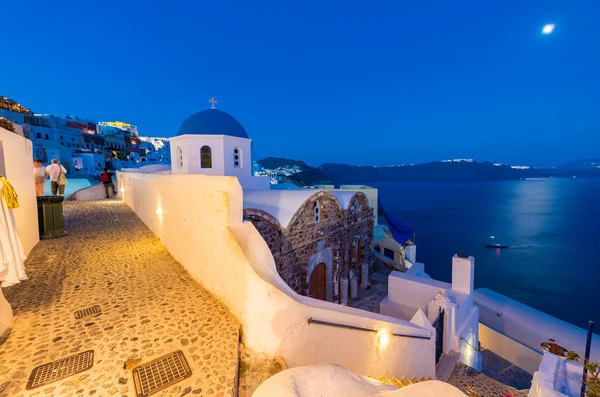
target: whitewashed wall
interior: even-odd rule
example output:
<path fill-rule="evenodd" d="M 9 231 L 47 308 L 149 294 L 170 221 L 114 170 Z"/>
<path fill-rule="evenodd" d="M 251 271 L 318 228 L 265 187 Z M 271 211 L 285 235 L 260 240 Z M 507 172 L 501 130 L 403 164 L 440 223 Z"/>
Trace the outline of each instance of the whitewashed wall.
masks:
<path fill-rule="evenodd" d="M 557 344 L 569 350 L 573 350 L 584 356 L 587 330 L 580 328 L 493 291 L 485 288 L 477 288 L 474 295 L 474 304 L 480 308 L 480 322 L 501 333 L 536 351 L 541 352 L 541 343 L 546 341 L 550 338 L 555 339 Z M 600 336 L 594 333 L 591 348 L 591 358 L 596 361 L 600 361 Z M 495 349 L 490 346 L 491 351 Z"/>
<path fill-rule="evenodd" d="M 532 384 L 527 397 L 580 397 L 583 367 L 580 363 L 570 362 L 565 359 L 546 352 L 542 358 L 539 370 L 534 373 Z"/>
<path fill-rule="evenodd" d="M 10 182 L 18 195 L 20 207 L 13 210 L 19 236 L 27 255 L 39 241 L 39 235 L 37 219 L 37 204 L 33 176 L 33 158 L 31 141 L 21 136 L 4 129 L 0 127 L 0 171 Z M 6 330 L 13 318 L 12 309 L 0 290 L 0 335 Z"/>
<path fill-rule="evenodd" d="M 19 235 L 26 254 L 28 254 L 39 241 L 39 234 L 37 218 L 37 205 L 33 175 L 33 160 L 32 145 L 31 141 L 4 129 L 0 127 L 0 172 L 5 175 L 14 188 L 18 195 L 20 207 L 13 210 Z"/>
<path fill-rule="evenodd" d="M 199 174 L 219 176 L 236 176 L 244 189 L 270 189 L 270 177 L 252 175 L 251 139 L 234 137 L 223 135 L 182 135 L 170 139 L 171 145 L 172 174 Z M 200 151 L 203 146 L 209 146 L 211 150 L 212 168 L 201 168 L 201 158 Z M 240 148 L 240 167 L 234 168 L 234 148 Z M 178 147 L 183 151 L 183 166 L 179 166 Z"/>
<path fill-rule="evenodd" d="M 479 341 L 482 347 L 491 351 L 531 374 L 538 370 L 542 359 L 542 354 L 520 343 L 515 340 L 504 335 L 479 322 Z"/>
<path fill-rule="evenodd" d="M 244 342 L 255 351 L 282 355 L 290 366 L 324 363 L 335 363 L 362 374 L 397 376 L 435 376 L 434 359 L 435 341 L 431 331 L 406 321 L 300 296 L 291 290 L 278 275 L 273 258 L 265 242 L 251 223 L 242 223 L 242 190 L 236 178 L 199 175 L 163 175 L 128 173 L 118 173 L 124 200 L 160 239 L 169 251 L 189 272 L 192 276 L 223 301 L 242 324 Z M 377 334 L 368 332 L 311 324 L 306 321 L 311 317 L 315 319 L 378 330 Z M 432 337 L 427 340 L 393 336 L 388 333 Z"/>

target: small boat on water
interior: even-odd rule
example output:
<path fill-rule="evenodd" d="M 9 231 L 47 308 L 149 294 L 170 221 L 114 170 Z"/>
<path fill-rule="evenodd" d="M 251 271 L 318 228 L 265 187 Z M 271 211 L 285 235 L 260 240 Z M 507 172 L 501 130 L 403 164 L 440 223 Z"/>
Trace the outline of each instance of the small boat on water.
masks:
<path fill-rule="evenodd" d="M 495 238 L 494 236 L 490 236 L 490 240 L 491 240 L 489 243 L 485 244 L 485 247 L 490 248 L 508 248 L 508 245 L 498 243 L 494 243 L 493 241 Z"/>
<path fill-rule="evenodd" d="M 506 245 L 497 243 L 495 244 L 486 244 L 484 245 L 488 248 L 508 248 L 508 245 Z"/>

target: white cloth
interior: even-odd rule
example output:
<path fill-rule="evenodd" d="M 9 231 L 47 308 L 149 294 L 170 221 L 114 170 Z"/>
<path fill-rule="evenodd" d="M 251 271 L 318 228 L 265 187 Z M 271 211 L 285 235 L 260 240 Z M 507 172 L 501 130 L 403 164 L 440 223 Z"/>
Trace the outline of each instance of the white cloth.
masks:
<path fill-rule="evenodd" d="M 27 280 L 24 263 L 26 257 L 21 242 L 17 233 L 13 210 L 8 208 L 3 193 L 3 185 L 0 181 L 0 276 L 0 287 L 7 287 L 18 283 L 23 280 Z"/>
<path fill-rule="evenodd" d="M 47 180 L 47 175 L 46 168 L 42 166 L 38 167 L 34 167 L 33 170 L 34 179 L 36 183 L 43 182 L 46 178 Z"/>
<path fill-rule="evenodd" d="M 42 167 L 34 167 L 33 170 L 34 177 L 46 177 L 47 173 L 46 172 L 46 168 Z"/>
<path fill-rule="evenodd" d="M 59 179 L 61 172 L 65 174 L 67 174 L 66 170 L 62 165 L 58 164 L 51 164 L 45 168 L 47 173 L 50 177 L 51 181 L 55 182 Z"/>

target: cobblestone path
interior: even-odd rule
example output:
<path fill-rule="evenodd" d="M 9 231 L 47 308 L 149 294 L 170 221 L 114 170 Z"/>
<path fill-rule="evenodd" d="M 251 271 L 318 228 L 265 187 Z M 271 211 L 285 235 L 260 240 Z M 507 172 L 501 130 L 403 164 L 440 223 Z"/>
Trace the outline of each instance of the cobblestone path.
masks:
<path fill-rule="evenodd" d="M 488 376 L 483 373 L 480 373 L 462 363 L 458 363 L 448 382 L 462 391 L 468 394 L 468 388 L 472 388 L 478 397 L 503 397 L 507 396 L 514 397 L 527 397 L 527 391 L 520 391 L 508 386 L 507 386 Z"/>
<path fill-rule="evenodd" d="M 29 281 L 3 290 L 13 308 L 15 319 L 9 332 L 0 339 L 0 396 L 136 396 L 131 369 L 124 369 L 125 361 L 139 359 L 144 363 L 175 350 L 182 350 L 192 370 L 192 376 L 154 395 L 157 396 L 232 396 L 234 392 L 238 358 L 239 324 L 225 306 L 189 276 L 182 266 L 173 259 L 148 228 L 120 201 L 65 202 L 65 228 L 70 235 L 59 239 L 41 241 L 31 253 L 26 263 Z M 90 349 L 95 351 L 94 365 L 90 370 L 33 390 L 25 390 L 30 373 L 36 366 Z M 76 320 L 73 312 L 96 305 L 101 306 L 101 313 Z"/>

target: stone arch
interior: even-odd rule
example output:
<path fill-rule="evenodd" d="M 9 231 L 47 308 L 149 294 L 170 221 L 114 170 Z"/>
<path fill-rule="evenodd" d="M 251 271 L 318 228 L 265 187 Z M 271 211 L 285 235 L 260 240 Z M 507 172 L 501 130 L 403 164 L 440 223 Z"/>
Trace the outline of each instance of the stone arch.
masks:
<path fill-rule="evenodd" d="M 370 208 L 367 196 L 364 193 L 360 192 L 356 192 L 351 198 L 350 203 L 353 203 L 355 199 L 356 200 L 358 204 L 358 213 L 364 212 Z M 352 213 L 351 209 L 352 205 L 350 205 L 350 209 L 349 207 L 347 212 Z"/>
<path fill-rule="evenodd" d="M 326 300 L 331 302 L 333 299 L 333 247 L 325 248 L 323 247 L 322 243 L 319 243 L 318 252 L 314 255 L 313 255 L 309 261 L 306 276 L 306 284 L 307 286 L 305 295 L 309 297 L 311 292 L 310 287 L 311 277 L 316 267 L 321 264 L 324 264 L 326 269 Z"/>
<path fill-rule="evenodd" d="M 342 207 L 337 198 L 329 192 L 325 191 L 320 191 L 307 198 L 304 202 L 296 211 L 292 217 L 286 229 L 291 229 L 298 221 L 298 219 L 304 215 L 305 211 L 310 211 L 311 218 L 314 217 L 314 203 L 317 201 L 323 206 L 331 204 L 335 207 L 339 215 L 339 219 L 343 219 L 344 212 Z M 328 211 L 321 211 L 320 219 L 321 219 L 320 223 L 326 223 L 329 219 L 329 214 L 325 213 Z"/>
<path fill-rule="evenodd" d="M 282 246 L 283 229 L 277 219 L 276 219 L 270 214 L 263 210 L 252 208 L 243 209 L 243 219 L 252 222 L 263 238 L 269 247 L 277 263 L 277 258 L 281 252 Z"/>

